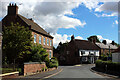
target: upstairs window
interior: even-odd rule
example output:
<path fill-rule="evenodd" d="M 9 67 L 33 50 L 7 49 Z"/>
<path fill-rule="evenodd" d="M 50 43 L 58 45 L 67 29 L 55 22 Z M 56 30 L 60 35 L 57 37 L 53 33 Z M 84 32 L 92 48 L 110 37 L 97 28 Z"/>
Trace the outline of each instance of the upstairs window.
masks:
<path fill-rule="evenodd" d="M 41 44 L 41 36 L 39 36 L 39 44 Z"/>
<path fill-rule="evenodd" d="M 45 46 L 45 41 L 46 41 L 44 36 L 44 44 Z"/>
<path fill-rule="evenodd" d="M 47 45 L 49 45 L 49 39 L 47 39 Z"/>
<path fill-rule="evenodd" d="M 52 46 L 52 40 L 50 40 L 50 46 Z"/>
<path fill-rule="evenodd" d="M 34 43 L 36 43 L 36 34 L 34 34 Z"/>

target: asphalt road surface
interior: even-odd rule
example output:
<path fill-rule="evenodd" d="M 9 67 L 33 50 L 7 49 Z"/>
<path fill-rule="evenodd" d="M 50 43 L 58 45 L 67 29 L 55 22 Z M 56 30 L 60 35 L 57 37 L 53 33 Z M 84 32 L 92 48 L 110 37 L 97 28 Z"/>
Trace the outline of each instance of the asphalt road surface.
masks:
<path fill-rule="evenodd" d="M 61 66 L 58 68 L 63 68 L 63 71 L 54 76 L 50 77 L 53 78 L 107 78 L 107 77 L 99 75 L 99 74 L 94 73 L 90 71 L 91 67 L 95 66 L 92 64 L 81 64 L 83 65 L 69 66 Z"/>

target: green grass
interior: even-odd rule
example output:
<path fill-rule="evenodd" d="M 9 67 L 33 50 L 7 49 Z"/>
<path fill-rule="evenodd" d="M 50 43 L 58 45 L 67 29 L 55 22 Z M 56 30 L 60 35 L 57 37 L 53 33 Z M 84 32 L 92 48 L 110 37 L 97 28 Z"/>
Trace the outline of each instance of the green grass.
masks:
<path fill-rule="evenodd" d="M 18 71 L 20 70 L 16 68 L 17 69 L 9 68 L 1 68 L 3 69 L 0 68 L 1 71 L 2 69 L 2 74 L 7 73 Z"/>

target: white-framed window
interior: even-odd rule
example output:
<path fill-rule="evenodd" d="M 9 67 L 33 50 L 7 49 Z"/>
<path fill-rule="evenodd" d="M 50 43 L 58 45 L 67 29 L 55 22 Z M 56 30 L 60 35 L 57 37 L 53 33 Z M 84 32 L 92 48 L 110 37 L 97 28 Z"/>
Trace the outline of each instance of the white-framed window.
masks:
<path fill-rule="evenodd" d="M 85 53 L 85 51 L 81 51 L 81 55 L 84 55 Z"/>
<path fill-rule="evenodd" d="M 47 45 L 49 45 L 49 39 L 47 39 Z"/>
<path fill-rule="evenodd" d="M 36 43 L 36 34 L 34 34 L 34 43 Z"/>
<path fill-rule="evenodd" d="M 49 54 L 49 58 L 50 60 L 52 56 L 52 52 L 50 50 Z"/>
<path fill-rule="evenodd" d="M 52 40 L 50 40 L 50 46 L 52 46 Z"/>
<path fill-rule="evenodd" d="M 44 36 L 44 38 L 44 46 L 46 44 L 45 42 L 46 40 Z"/>
<path fill-rule="evenodd" d="M 39 36 L 39 44 L 41 44 L 41 36 Z"/>

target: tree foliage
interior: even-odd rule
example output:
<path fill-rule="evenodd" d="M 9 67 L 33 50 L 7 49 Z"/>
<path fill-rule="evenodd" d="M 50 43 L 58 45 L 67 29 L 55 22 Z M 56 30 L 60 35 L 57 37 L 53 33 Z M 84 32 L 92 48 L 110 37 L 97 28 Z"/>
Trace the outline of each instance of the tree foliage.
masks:
<path fill-rule="evenodd" d="M 53 49 L 54 54 L 56 53 L 60 54 L 63 53 L 68 44 L 68 42 L 64 43 L 60 42 L 55 50 L 55 48 L 53 48 L 54 50 Z"/>
<path fill-rule="evenodd" d="M 31 32 L 28 27 L 21 26 L 19 23 L 15 24 L 11 23 L 11 25 L 9 26 L 4 26 L 3 29 L 3 49 L 2 47 L 3 51 L 3 62 L 5 57 L 8 59 L 6 60 L 10 62 L 8 63 L 12 63 L 17 60 L 23 62 L 27 60 L 28 60 L 28 56 L 30 53 L 31 46 L 32 36 Z"/>
<path fill-rule="evenodd" d="M 100 43 L 100 41 L 96 35 L 92 36 L 91 36 L 86 39 L 90 40 L 88 41 L 95 42 L 93 41 L 98 42 Z"/>
<path fill-rule="evenodd" d="M 48 54 L 44 48 L 39 44 L 34 44 L 32 45 L 31 54 L 32 62 L 48 62 L 49 61 Z"/>

